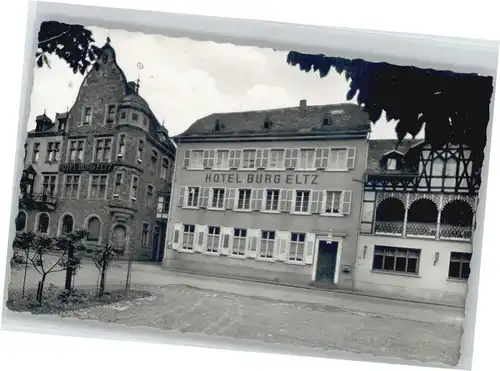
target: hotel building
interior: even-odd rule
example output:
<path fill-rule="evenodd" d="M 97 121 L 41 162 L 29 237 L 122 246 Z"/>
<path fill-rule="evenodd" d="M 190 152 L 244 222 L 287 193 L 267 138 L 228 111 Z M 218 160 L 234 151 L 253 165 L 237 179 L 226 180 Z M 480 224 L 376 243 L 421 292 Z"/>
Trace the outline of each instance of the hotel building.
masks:
<path fill-rule="evenodd" d="M 258 111 L 212 114 L 197 121 L 175 139 L 180 156 L 175 166 L 167 249 L 164 264 L 170 269 L 299 284 L 311 284 L 352 289 L 354 284 L 353 275 L 357 245 L 370 124 L 367 116 L 358 105 L 346 104 L 309 106 L 304 99 L 298 107 Z"/>

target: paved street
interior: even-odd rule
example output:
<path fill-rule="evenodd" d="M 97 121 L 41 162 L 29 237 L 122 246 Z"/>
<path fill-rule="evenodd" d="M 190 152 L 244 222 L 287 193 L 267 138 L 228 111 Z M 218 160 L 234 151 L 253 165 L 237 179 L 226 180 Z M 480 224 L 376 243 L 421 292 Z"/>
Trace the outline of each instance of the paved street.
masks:
<path fill-rule="evenodd" d="M 336 293 L 266 284 L 167 272 L 159 266 L 135 263 L 132 275 L 133 287 L 154 292 L 154 298 L 89 309 L 67 314 L 81 318 L 134 326 L 146 326 L 189 333 L 200 333 L 225 337 L 311 347 L 327 350 L 336 350 L 448 364 L 454 364 L 458 361 L 463 313 L 461 309 L 366 297 L 344 293 Z M 113 266 L 108 275 L 108 279 L 111 285 L 124 285 L 126 264 Z M 95 268 L 86 264 L 77 276 L 77 284 L 92 285 L 95 281 Z"/>

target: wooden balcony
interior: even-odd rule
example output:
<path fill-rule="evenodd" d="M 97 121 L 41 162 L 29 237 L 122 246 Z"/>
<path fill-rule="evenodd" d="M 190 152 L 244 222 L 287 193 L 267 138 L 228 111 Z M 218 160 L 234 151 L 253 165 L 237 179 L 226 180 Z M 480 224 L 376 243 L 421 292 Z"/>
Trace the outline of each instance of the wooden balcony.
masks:
<path fill-rule="evenodd" d="M 467 241 L 471 240 L 473 231 L 471 226 L 439 225 L 436 223 L 422 223 L 398 221 L 375 221 L 374 226 L 374 234 L 381 235 L 420 238 L 448 240 Z"/>

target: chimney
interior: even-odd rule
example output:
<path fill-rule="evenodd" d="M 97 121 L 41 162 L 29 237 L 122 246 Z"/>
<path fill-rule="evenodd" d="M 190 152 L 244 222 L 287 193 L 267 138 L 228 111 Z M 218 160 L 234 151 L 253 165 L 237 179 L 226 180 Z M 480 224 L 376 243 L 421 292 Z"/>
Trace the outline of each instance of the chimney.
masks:
<path fill-rule="evenodd" d="M 299 107 L 301 111 L 304 111 L 307 105 L 307 103 L 306 99 L 302 99 L 301 101 L 300 99 Z"/>
<path fill-rule="evenodd" d="M 131 90 L 136 93 L 138 92 L 138 86 L 136 82 L 134 81 L 130 81 L 129 83 L 128 81 L 128 86 L 130 89 Z"/>

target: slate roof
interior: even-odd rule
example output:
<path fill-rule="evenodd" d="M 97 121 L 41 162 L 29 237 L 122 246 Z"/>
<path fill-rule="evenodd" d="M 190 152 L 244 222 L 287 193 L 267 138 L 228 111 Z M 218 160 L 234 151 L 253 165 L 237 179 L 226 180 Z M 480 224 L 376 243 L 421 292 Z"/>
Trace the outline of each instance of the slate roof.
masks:
<path fill-rule="evenodd" d="M 415 145 L 422 142 L 422 140 L 410 139 L 411 140 L 405 139 L 398 145 L 398 141 L 395 139 L 383 139 L 379 140 L 369 140 L 367 164 L 367 169 L 366 171 L 367 175 L 387 174 L 387 175 L 391 174 L 395 175 L 399 174 L 401 175 L 410 173 L 409 169 L 391 170 L 387 170 L 382 167 L 381 161 L 384 155 L 392 151 L 396 151 L 401 153 L 402 157 L 404 157 L 410 148 Z"/>
<path fill-rule="evenodd" d="M 333 104 L 329 105 L 322 105 L 299 107 L 290 107 L 274 109 L 221 113 L 215 113 L 202 118 L 193 123 L 186 131 L 176 137 L 176 139 L 185 138 L 232 136 L 236 135 L 249 136 L 257 134 L 274 135 L 287 135 L 298 134 L 302 135 L 341 134 L 365 134 L 371 131 L 368 115 L 362 111 L 362 107 L 354 104 Z M 331 118 L 331 125 L 321 125 L 325 114 Z M 271 125 L 268 129 L 263 126 L 266 119 L 270 120 Z M 220 125 L 221 130 L 215 131 L 216 123 Z"/>

